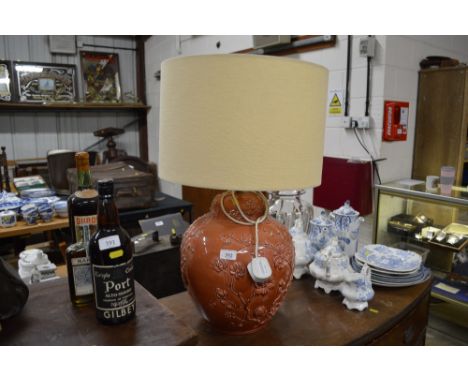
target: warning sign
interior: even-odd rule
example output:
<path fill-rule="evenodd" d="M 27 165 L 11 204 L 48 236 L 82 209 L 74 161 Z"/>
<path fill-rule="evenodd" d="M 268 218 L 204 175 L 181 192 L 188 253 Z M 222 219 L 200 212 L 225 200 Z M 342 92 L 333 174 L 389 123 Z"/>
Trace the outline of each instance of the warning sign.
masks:
<path fill-rule="evenodd" d="M 328 111 L 328 115 L 338 116 L 343 114 L 343 94 L 341 90 L 333 90 L 329 92 Z"/>

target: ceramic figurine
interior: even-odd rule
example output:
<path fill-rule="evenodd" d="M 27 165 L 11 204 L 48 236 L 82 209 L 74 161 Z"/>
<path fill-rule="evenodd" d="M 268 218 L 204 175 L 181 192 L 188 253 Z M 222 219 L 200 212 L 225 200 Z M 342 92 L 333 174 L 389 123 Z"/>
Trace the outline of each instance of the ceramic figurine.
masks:
<path fill-rule="evenodd" d="M 351 257 L 356 253 L 358 246 L 358 240 L 360 224 L 365 220 L 359 216 L 359 212 L 353 209 L 348 199 L 343 206 L 333 211 L 330 215 L 334 222 L 334 226 L 338 239 L 340 245 L 348 256 Z"/>
<path fill-rule="evenodd" d="M 343 304 L 345 304 L 348 309 L 355 309 L 361 311 L 368 307 L 368 301 L 374 297 L 374 292 L 372 288 L 371 277 L 371 269 L 365 264 L 362 268 L 360 273 L 354 272 L 349 272 L 341 286 L 340 291 L 344 297 Z"/>
<path fill-rule="evenodd" d="M 314 261 L 309 266 L 309 273 L 316 278 L 315 288 L 322 288 L 327 294 L 335 290 L 340 290 L 341 283 L 345 280 L 348 273 L 352 271 L 349 259 L 340 246 L 336 238 L 333 238 L 329 244 L 323 249 L 315 254 Z"/>
<path fill-rule="evenodd" d="M 307 235 L 304 231 L 303 226 L 302 219 L 297 219 L 294 225 L 295 226 L 290 229 L 290 233 L 292 237 L 295 250 L 295 267 L 293 273 L 294 279 L 300 279 L 304 274 L 309 273 L 307 265 L 311 262 L 313 258 L 313 254 L 311 246 L 310 241 Z"/>
<path fill-rule="evenodd" d="M 316 253 L 325 248 L 331 241 L 335 237 L 334 222 L 329 218 L 323 209 L 320 215 L 310 221 L 310 228 L 309 237 L 313 253 Z"/>

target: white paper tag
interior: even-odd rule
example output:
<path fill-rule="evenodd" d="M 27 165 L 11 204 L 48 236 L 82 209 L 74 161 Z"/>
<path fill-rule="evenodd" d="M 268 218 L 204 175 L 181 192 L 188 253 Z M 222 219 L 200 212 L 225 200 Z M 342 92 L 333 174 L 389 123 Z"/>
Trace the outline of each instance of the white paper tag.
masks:
<path fill-rule="evenodd" d="M 268 281 L 272 275 L 272 271 L 267 259 L 263 257 L 256 257 L 248 264 L 247 268 L 252 279 L 256 282 L 260 283 Z"/>
<path fill-rule="evenodd" d="M 235 250 L 220 249 L 220 259 L 226 260 L 235 261 L 237 256 L 237 251 Z"/>
<path fill-rule="evenodd" d="M 99 239 L 98 244 L 101 251 L 121 246 L 121 244 L 120 239 L 118 235 L 113 235 L 111 236 L 110 236 Z"/>
<path fill-rule="evenodd" d="M 164 224 L 164 222 L 162 221 L 157 221 L 154 223 L 156 227 L 163 226 Z"/>
<path fill-rule="evenodd" d="M 439 283 L 434 286 L 437 288 L 443 290 L 450 293 L 455 294 L 459 292 L 460 290 L 460 289 L 452 287 L 448 285 L 441 283 Z"/>

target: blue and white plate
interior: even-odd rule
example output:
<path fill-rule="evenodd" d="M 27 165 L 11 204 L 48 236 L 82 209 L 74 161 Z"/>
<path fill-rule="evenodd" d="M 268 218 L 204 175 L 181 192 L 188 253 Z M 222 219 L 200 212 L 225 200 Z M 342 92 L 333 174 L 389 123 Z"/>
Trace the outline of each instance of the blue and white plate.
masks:
<path fill-rule="evenodd" d="M 411 272 L 419 269 L 422 263 L 422 258 L 416 252 L 402 250 L 395 248 L 393 248 L 378 244 L 365 245 L 361 250 L 356 253 L 356 259 L 363 263 L 367 264 L 372 268 L 377 268 L 383 270 L 395 272 Z"/>
<path fill-rule="evenodd" d="M 404 276 L 411 275 L 417 272 L 418 272 L 418 268 L 410 271 L 396 271 L 388 270 L 373 266 L 370 266 L 374 274 L 378 274 L 384 276 L 384 275 L 391 276 Z M 353 257 L 354 261 L 361 267 L 367 263 L 364 262 L 359 260 L 355 257 Z"/>
<path fill-rule="evenodd" d="M 427 268 L 423 266 L 421 269 L 420 277 L 418 279 L 409 281 L 401 280 L 390 281 L 384 280 L 386 281 L 380 280 L 372 280 L 372 284 L 375 285 L 389 287 L 402 287 L 416 285 L 424 282 L 428 280 L 431 276 L 431 271 Z"/>
<path fill-rule="evenodd" d="M 432 272 L 427 268 L 422 266 L 414 273 L 409 275 L 405 274 L 395 275 L 387 275 L 379 274 L 372 268 L 371 275 L 371 280 L 373 285 L 383 286 L 388 287 L 402 287 L 416 285 L 424 282 L 430 278 Z M 360 272 L 362 267 L 359 262 L 357 262 L 355 258 L 351 258 L 351 265 L 355 272 Z"/>

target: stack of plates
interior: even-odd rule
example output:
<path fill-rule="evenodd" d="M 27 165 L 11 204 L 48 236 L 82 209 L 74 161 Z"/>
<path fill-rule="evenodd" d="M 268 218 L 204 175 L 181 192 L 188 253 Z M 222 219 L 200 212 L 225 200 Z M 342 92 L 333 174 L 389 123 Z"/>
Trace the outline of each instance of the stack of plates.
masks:
<path fill-rule="evenodd" d="M 421 283 L 430 278 L 431 274 L 430 270 L 423 266 L 421 256 L 414 252 L 402 250 L 381 245 L 376 244 L 374 245 L 368 245 L 362 248 L 351 260 L 351 265 L 355 271 L 360 271 L 363 265 L 366 264 L 371 268 L 372 273 L 371 280 L 374 285 L 393 287 L 398 287 L 414 285 Z"/>

